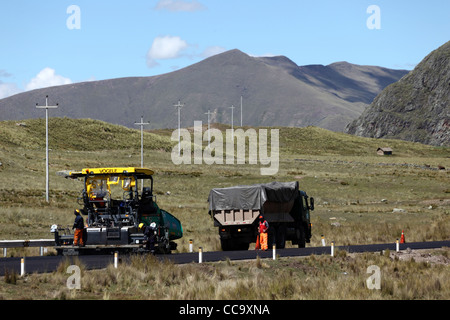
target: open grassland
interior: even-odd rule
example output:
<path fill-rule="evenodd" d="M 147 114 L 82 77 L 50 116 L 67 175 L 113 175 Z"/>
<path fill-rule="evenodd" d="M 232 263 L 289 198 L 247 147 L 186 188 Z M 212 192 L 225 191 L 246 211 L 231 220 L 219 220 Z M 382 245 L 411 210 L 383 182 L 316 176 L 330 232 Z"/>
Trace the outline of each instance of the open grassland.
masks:
<path fill-rule="evenodd" d="M 337 246 L 344 245 L 395 242 L 404 229 L 407 242 L 450 239 L 450 149 L 400 141 L 360 138 L 312 127 L 304 128 L 278 128 L 280 136 L 280 163 L 278 173 L 272 176 L 261 176 L 261 164 L 251 165 L 175 165 L 170 158 L 175 142 L 169 140 L 173 130 L 144 132 L 144 164 L 155 171 L 154 184 L 158 205 L 178 217 L 183 225 L 184 237 L 178 241 L 178 252 L 188 251 L 189 239 L 193 239 L 195 247 L 202 246 L 205 251 L 221 250 L 218 234 L 208 213 L 208 195 L 211 188 L 276 181 L 299 181 L 300 188 L 316 199 L 316 209 L 311 215 L 313 235 L 309 246 L 320 246 L 322 234 L 328 243 L 333 239 Z M 335 261 L 325 257 L 242 263 L 226 262 L 201 266 L 168 266 L 150 261 L 121 266 L 117 271 L 108 267 L 107 272 L 85 271 L 86 287 L 80 291 L 70 292 L 63 288 L 57 289 L 53 278 L 67 279 L 67 274 L 32 275 L 0 289 L 0 298 L 18 298 L 26 287 L 35 289 L 23 298 L 40 298 L 34 291 L 41 291 L 43 299 L 86 298 L 98 299 L 147 298 L 176 299 L 218 299 L 223 297 L 245 299 L 333 299 L 342 298 L 449 299 L 448 267 L 396 260 L 379 254 L 370 254 L 354 257 L 341 253 Z M 50 119 L 50 203 L 45 203 L 45 120 L 23 121 L 22 126 L 10 121 L 0 123 L 0 239 L 26 239 L 51 238 L 50 229 L 51 224 L 73 225 L 73 209 L 78 207 L 77 199 L 82 187 L 82 182 L 65 179 L 55 173 L 64 170 L 79 170 L 87 167 L 140 166 L 140 131 L 91 120 L 64 119 Z M 366 267 L 375 263 L 386 270 L 381 291 L 365 289 Z M 254 290 L 258 278 L 269 272 L 273 277 L 265 290 Z M 9 257 L 36 254 L 36 249 L 8 250 Z M 392 147 L 394 156 L 377 156 L 377 147 Z M 126 272 L 145 279 L 142 285 L 135 285 L 133 277 L 123 277 Z M 157 275 L 141 269 L 151 263 L 156 264 Z M 199 285 L 188 289 L 193 276 Z M 228 126 L 216 125 L 224 133 Z M 166 290 L 159 290 L 163 283 L 168 283 Z M 333 290 L 314 290 L 326 286 Z M 421 279 L 428 280 L 420 286 Z"/>

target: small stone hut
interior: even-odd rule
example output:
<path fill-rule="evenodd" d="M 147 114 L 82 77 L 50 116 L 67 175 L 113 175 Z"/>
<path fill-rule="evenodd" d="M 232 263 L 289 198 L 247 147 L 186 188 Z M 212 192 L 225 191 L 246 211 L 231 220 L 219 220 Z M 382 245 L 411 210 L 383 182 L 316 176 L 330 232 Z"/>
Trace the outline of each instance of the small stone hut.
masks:
<path fill-rule="evenodd" d="M 392 155 L 392 149 L 387 147 L 382 147 L 384 148 L 378 148 L 377 150 L 377 154 L 380 155 Z"/>

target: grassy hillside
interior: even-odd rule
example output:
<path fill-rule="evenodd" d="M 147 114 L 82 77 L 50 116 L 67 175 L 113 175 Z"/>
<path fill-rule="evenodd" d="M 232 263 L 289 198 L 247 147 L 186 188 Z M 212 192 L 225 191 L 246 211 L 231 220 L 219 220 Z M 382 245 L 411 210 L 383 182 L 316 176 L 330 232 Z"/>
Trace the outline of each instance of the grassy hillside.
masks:
<path fill-rule="evenodd" d="M 70 150 L 87 151 L 136 148 L 141 145 L 140 131 L 101 121 L 89 119 L 74 120 L 69 118 L 59 118 L 51 117 L 49 120 L 49 148 L 56 150 Z M 0 146 L 9 147 L 19 147 L 29 149 L 36 149 L 45 148 L 45 119 L 34 119 L 22 121 L 2 121 L 0 127 Z M 170 138 L 166 138 L 150 133 L 145 133 L 145 143 L 144 148 L 152 150 L 169 150 L 171 145 Z"/>
<path fill-rule="evenodd" d="M 171 151 L 175 143 L 169 140 L 173 130 L 159 130 L 145 133 L 144 165 L 155 170 L 154 184 L 158 205 L 178 217 L 183 225 L 184 237 L 178 241 L 178 252 L 187 252 L 191 238 L 195 248 L 202 246 L 205 251 L 221 250 L 218 234 L 208 213 L 208 195 L 211 188 L 275 181 L 299 181 L 300 188 L 316 199 L 316 209 L 310 214 L 313 226 L 310 246 L 321 246 L 321 234 L 328 244 L 333 239 L 337 246 L 343 245 L 394 242 L 404 229 L 407 242 L 449 239 L 450 231 L 450 149 L 399 141 L 370 139 L 336 133 L 313 127 L 302 128 L 278 128 L 280 135 L 280 168 L 275 176 L 261 176 L 260 165 L 174 165 L 171 160 Z M 286 259 L 275 262 L 256 261 L 242 264 L 229 261 L 211 265 L 179 267 L 168 264 L 137 260 L 130 266 L 121 266 L 118 270 L 109 267 L 105 276 L 83 270 L 82 291 L 70 292 L 62 284 L 68 279 L 63 265 L 56 274 L 30 277 L 28 283 L 8 275 L 0 287 L 0 298 L 53 299 L 125 299 L 129 298 L 180 299 L 340 299 L 448 299 L 448 269 L 392 259 L 388 255 L 368 254 L 358 258 L 341 253 L 333 260 L 326 256 L 301 259 Z M 23 121 L 25 127 L 9 121 L 0 123 L 0 239 L 26 239 L 51 238 L 50 229 L 51 224 L 73 225 L 73 209 L 78 207 L 77 199 L 82 187 L 81 182 L 69 180 L 55 174 L 59 171 L 101 166 L 140 166 L 140 131 L 91 120 L 54 119 L 50 121 L 50 203 L 45 203 L 45 122 L 41 120 Z M 367 277 L 366 269 L 369 264 L 379 264 L 383 269 L 382 291 L 365 289 L 364 284 Z M 8 250 L 8 256 L 37 255 L 37 248 Z M 261 275 L 269 273 L 271 280 L 263 290 L 254 290 L 253 283 L 260 282 Z M 389 157 L 375 155 L 378 146 L 390 146 L 395 154 Z M 426 286 L 416 274 L 432 279 Z M 303 285 L 292 287 L 291 277 Z M 223 133 L 229 126 L 215 124 Z M 439 171 L 438 166 L 447 168 Z"/>
<path fill-rule="evenodd" d="M 391 212 L 395 204 L 413 206 L 415 212 L 429 206 L 423 204 L 429 202 L 448 214 L 449 187 L 450 149 L 400 141 L 371 139 L 337 133 L 314 127 L 301 128 L 278 128 L 280 136 L 280 163 L 278 173 L 274 176 L 262 176 L 260 172 L 261 164 L 251 165 L 174 165 L 171 158 L 171 151 L 176 143 L 169 140 L 173 130 L 160 130 L 144 133 L 144 165 L 155 170 L 155 188 L 162 206 L 181 218 L 185 227 L 186 237 L 181 242 L 193 236 L 209 239 L 206 248 L 218 249 L 219 244 L 217 235 L 207 215 L 207 198 L 211 188 L 266 182 L 276 180 L 285 181 L 299 180 L 301 188 L 316 198 L 319 210 L 325 216 L 348 212 L 364 213 L 365 223 L 379 219 L 377 212 Z M 0 211 L 10 214 L 10 208 L 14 207 L 17 215 L 26 215 L 37 210 L 62 213 L 53 217 L 59 223 L 68 223 L 72 218 L 69 208 L 77 207 L 76 198 L 81 189 L 81 184 L 56 175 L 60 170 L 78 170 L 87 167 L 122 166 L 140 166 L 140 131 L 99 121 L 52 118 L 49 126 L 50 156 L 50 204 L 45 203 L 45 122 L 41 120 L 28 120 L 19 125 L 15 122 L 7 121 L 0 124 Z M 30 230 L 34 237 L 47 237 L 49 222 L 44 219 L 40 223 L 43 228 Z M 379 146 L 393 148 L 395 155 L 388 157 L 375 155 Z M 2 230 L 2 238 L 22 238 L 20 230 L 11 234 Z M 366 241 L 344 233 L 341 242 Z M 421 227 L 421 232 L 416 234 L 418 241 L 422 238 L 431 239 L 431 234 L 425 235 Z M 419 222 L 423 215 L 408 216 L 408 224 L 415 219 Z M 368 228 L 355 220 L 354 229 Z M 213 125 L 224 133 L 228 125 Z M 390 206 L 380 202 L 382 198 L 389 199 Z M 368 237 L 381 240 L 383 236 Z M 396 231 L 406 227 L 398 225 Z M 438 166 L 448 168 L 438 171 Z M 389 226 L 385 231 L 394 232 Z M 315 231 L 314 237 L 321 236 Z"/>

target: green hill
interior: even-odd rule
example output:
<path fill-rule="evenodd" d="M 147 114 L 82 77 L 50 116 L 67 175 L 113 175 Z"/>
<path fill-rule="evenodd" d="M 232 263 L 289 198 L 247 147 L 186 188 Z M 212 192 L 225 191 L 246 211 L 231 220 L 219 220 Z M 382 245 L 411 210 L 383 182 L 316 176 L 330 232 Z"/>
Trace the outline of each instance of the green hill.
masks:
<path fill-rule="evenodd" d="M 280 153 L 295 155 L 333 155 L 354 156 L 371 155 L 375 153 L 378 147 L 392 147 L 396 155 L 415 155 L 440 156 L 445 155 L 449 148 L 437 147 L 398 140 L 378 139 L 355 136 L 343 133 L 339 133 L 316 127 L 311 126 L 303 128 L 281 127 L 261 127 L 269 130 L 268 135 L 270 139 L 270 128 L 279 130 Z M 140 130 L 90 119 L 49 118 L 49 148 L 54 150 L 83 151 L 96 151 L 134 149 L 139 152 L 141 145 Z M 0 121 L 0 150 L 6 151 L 16 148 L 20 148 L 32 150 L 45 149 L 45 119 L 32 119 L 19 122 L 13 121 Z M 170 140 L 174 129 L 159 129 L 155 130 L 144 130 L 144 150 L 159 150 L 170 152 L 177 143 Z M 211 127 L 221 130 L 225 137 L 225 132 L 231 126 L 214 123 Z M 207 129 L 207 125 L 203 125 L 203 131 Z M 251 127 L 243 127 L 244 132 Z M 205 141 L 203 147 L 207 146 Z M 255 128 L 256 132 L 260 128 Z"/>
<path fill-rule="evenodd" d="M 98 150 L 111 150 L 135 148 L 140 148 L 141 143 L 140 130 L 130 128 L 101 121 L 89 119 L 49 118 L 49 148 L 63 150 L 93 151 Z M 45 119 L 32 119 L 19 122 L 15 121 L 2 121 L 0 127 L 0 147 L 6 148 L 11 147 L 20 147 L 28 149 L 38 149 L 45 148 Z M 145 132 L 144 141 L 144 148 L 152 150 L 171 150 L 172 143 L 170 137 L 166 137 L 151 133 Z"/>

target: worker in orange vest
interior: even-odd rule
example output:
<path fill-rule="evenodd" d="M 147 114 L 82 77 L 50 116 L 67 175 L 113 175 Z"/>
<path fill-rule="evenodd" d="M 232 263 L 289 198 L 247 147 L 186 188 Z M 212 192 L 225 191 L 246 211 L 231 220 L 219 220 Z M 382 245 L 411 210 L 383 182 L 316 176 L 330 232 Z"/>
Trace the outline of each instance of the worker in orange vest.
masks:
<path fill-rule="evenodd" d="M 84 228 L 84 221 L 79 209 L 75 209 L 74 213 L 76 217 L 74 222 L 73 229 L 75 229 L 74 234 L 74 243 L 73 241 L 74 246 L 84 246 L 83 236 Z"/>
<path fill-rule="evenodd" d="M 260 215 L 259 218 L 259 225 L 258 229 L 260 245 L 261 250 L 268 250 L 268 230 L 269 226 L 268 222 L 264 219 L 263 215 Z"/>

